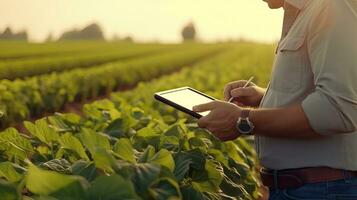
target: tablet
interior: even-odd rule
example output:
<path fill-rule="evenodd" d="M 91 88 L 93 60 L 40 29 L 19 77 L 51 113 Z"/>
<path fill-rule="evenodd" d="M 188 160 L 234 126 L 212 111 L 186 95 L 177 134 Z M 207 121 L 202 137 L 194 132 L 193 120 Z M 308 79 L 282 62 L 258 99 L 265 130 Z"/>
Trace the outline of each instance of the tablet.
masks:
<path fill-rule="evenodd" d="M 199 113 L 192 111 L 193 106 L 210 102 L 216 99 L 201 92 L 189 87 L 181 87 L 183 88 L 179 88 L 155 93 L 154 97 L 159 101 L 171 106 L 196 118 L 201 118 L 202 116 L 206 116 L 210 111 L 203 112 Z"/>

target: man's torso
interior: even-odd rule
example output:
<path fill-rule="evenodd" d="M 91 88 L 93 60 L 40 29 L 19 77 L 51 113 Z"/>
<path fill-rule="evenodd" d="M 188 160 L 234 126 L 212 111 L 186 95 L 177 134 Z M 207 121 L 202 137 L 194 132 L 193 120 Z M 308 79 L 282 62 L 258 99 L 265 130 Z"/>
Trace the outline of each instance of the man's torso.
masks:
<path fill-rule="evenodd" d="M 314 91 L 314 76 L 311 67 L 308 50 L 308 28 L 310 19 L 316 14 L 321 11 L 316 0 L 313 4 L 312 1 L 307 1 L 305 7 L 301 10 L 291 6 L 286 6 L 284 24 L 282 38 L 277 49 L 272 76 L 268 89 L 261 103 L 260 107 L 265 108 L 273 108 L 289 106 L 295 104 L 300 104 L 310 93 Z M 299 140 L 275 138 L 256 136 L 256 148 L 262 165 L 265 167 L 278 170 L 283 169 L 324 166 L 342 169 L 357 170 L 357 134 L 337 134 L 316 140 Z"/>

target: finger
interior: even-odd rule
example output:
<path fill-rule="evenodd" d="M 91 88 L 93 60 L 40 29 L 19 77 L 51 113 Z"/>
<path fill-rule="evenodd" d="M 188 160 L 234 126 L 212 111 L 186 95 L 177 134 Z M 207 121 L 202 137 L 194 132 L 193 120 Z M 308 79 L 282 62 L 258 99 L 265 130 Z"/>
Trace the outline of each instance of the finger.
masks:
<path fill-rule="evenodd" d="M 214 118 L 214 116 L 212 113 L 212 112 L 205 116 L 200 118 L 197 123 L 198 123 L 199 127 L 204 128 L 206 128 L 208 130 L 222 130 L 226 128 L 221 126 L 222 122 L 221 122 Z"/>
<path fill-rule="evenodd" d="M 225 132 L 221 129 L 216 127 L 211 126 L 211 124 L 210 124 L 205 128 L 208 130 L 212 133 L 217 137 L 219 137 L 223 136 L 223 132 Z"/>
<path fill-rule="evenodd" d="M 238 80 L 240 81 L 236 81 L 228 83 L 225 87 L 224 92 L 224 97 L 225 101 L 228 101 L 231 97 L 231 91 L 236 88 L 240 88 L 244 87 L 247 82 L 247 80 Z M 256 86 L 253 82 L 250 82 L 248 86 L 249 87 Z"/>
<path fill-rule="evenodd" d="M 242 103 L 238 102 L 237 105 L 240 107 L 245 107 L 246 105 Z"/>
<path fill-rule="evenodd" d="M 201 118 L 197 121 L 198 126 L 201 128 L 206 128 L 209 124 L 209 118 L 206 116 Z"/>
<path fill-rule="evenodd" d="M 240 80 L 232 82 L 231 82 L 227 84 L 227 86 L 231 86 L 231 88 L 239 88 L 245 86 L 248 81 L 246 80 Z M 248 87 L 251 86 L 257 86 L 252 82 L 251 81 L 248 85 Z"/>
<path fill-rule="evenodd" d="M 240 107 L 245 107 L 246 105 L 240 100 L 235 99 L 235 101 L 232 101 L 232 103 Z"/>
<path fill-rule="evenodd" d="M 232 131 L 226 130 L 219 130 L 211 128 L 212 129 L 208 129 L 213 135 L 222 141 L 234 140 L 235 139 L 239 136 L 237 133 L 233 133 Z"/>
<path fill-rule="evenodd" d="M 231 96 L 230 94 L 231 90 L 235 89 L 236 88 L 243 87 L 245 85 L 246 81 L 242 80 L 238 81 L 236 81 L 228 83 L 225 87 L 224 90 L 224 95 L 223 93 L 225 101 L 228 101 Z"/>
<path fill-rule="evenodd" d="M 217 137 L 222 141 L 228 141 L 237 139 L 239 136 L 239 134 L 230 132 L 226 132 L 224 136 Z"/>
<path fill-rule="evenodd" d="M 209 124 L 210 125 L 206 128 L 208 129 L 217 137 L 221 139 L 222 138 L 231 138 L 237 136 L 235 135 L 239 135 L 235 132 L 231 130 L 233 129 L 227 127 L 223 128 L 214 127 Z"/>
<path fill-rule="evenodd" d="M 223 96 L 224 94 L 224 100 L 227 101 L 229 100 L 231 96 L 230 93 L 233 88 L 234 90 L 234 88 L 231 84 L 227 84 L 225 87 L 224 92 Z"/>
<path fill-rule="evenodd" d="M 199 105 L 194 106 L 192 109 L 194 112 L 202 112 L 209 111 L 214 109 L 216 105 L 216 101 L 213 101 L 211 102 Z"/>
<path fill-rule="evenodd" d="M 210 119 L 209 123 L 206 127 L 206 129 L 210 130 L 212 132 L 220 134 L 218 133 L 220 133 L 229 131 L 229 127 L 226 126 L 222 121 L 212 120 Z"/>
<path fill-rule="evenodd" d="M 230 103 L 232 103 L 240 107 L 242 107 L 246 106 L 243 102 L 245 101 L 241 98 L 236 98 Z"/>
<path fill-rule="evenodd" d="M 244 97 L 253 96 L 255 91 L 253 87 L 247 87 L 245 88 L 237 88 L 232 90 L 230 94 L 231 96 L 236 98 L 237 97 Z"/>

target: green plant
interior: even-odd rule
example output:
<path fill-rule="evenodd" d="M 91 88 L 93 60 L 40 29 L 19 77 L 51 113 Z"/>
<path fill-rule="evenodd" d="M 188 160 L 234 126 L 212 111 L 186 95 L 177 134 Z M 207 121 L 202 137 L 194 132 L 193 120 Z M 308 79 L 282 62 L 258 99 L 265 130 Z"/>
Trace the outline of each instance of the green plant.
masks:
<path fill-rule="evenodd" d="M 30 135 L 26 136 L 10 128 L 0 134 L 0 142 L 7 145 L 0 145 L 1 154 L 0 175 L 3 180 L 0 185 L 0 195 L 6 195 L 11 199 L 17 199 L 21 197 L 60 199 L 221 199 L 252 199 L 257 197 L 257 182 L 254 177 L 254 151 L 247 149 L 242 150 L 241 146 L 248 146 L 247 141 L 242 139 L 223 143 L 206 131 L 192 124 L 186 124 L 184 119 L 170 125 L 146 115 L 140 108 L 123 105 L 117 108 L 111 101 L 103 100 L 84 107 L 85 117 L 80 117 L 74 114 L 59 114 L 33 122 L 24 122 Z"/>
<path fill-rule="evenodd" d="M 137 76 L 135 80 L 147 80 L 154 74 L 160 74 L 160 78 L 149 82 L 141 83 L 133 90 L 113 94 L 110 99 L 98 101 L 83 107 L 83 117 L 72 113 L 57 114 L 32 122 L 24 122 L 25 126 L 28 131 L 27 135 L 20 133 L 15 129 L 9 128 L 0 134 L 0 196 L 9 199 L 212 199 L 257 199 L 259 195 L 258 190 L 259 184 L 255 177 L 256 173 L 255 165 L 256 157 L 250 137 L 227 142 L 221 142 L 206 130 L 198 128 L 193 118 L 155 101 L 152 96 L 156 91 L 183 86 L 191 86 L 220 99 L 223 86 L 229 81 L 247 78 L 254 74 L 256 83 L 263 85 L 267 83 L 272 57 L 272 46 L 243 43 L 237 45 L 230 44 L 226 51 L 204 59 L 189 68 L 185 68 L 174 74 L 166 75 L 169 70 L 177 69 L 172 63 L 179 67 L 189 60 L 194 60 L 215 48 L 200 53 L 201 49 L 192 50 L 190 54 L 169 54 L 136 61 L 122 68 L 111 66 L 93 72 L 93 76 L 100 74 L 101 70 L 109 70 L 127 72 L 128 77 Z M 36 97 L 30 88 L 28 94 L 32 100 Z M 130 74 L 131 70 L 137 70 L 141 75 Z M 91 87 L 98 88 L 98 82 L 94 82 Z M 55 80 L 60 81 L 64 76 L 59 77 Z M 27 87 L 37 87 L 29 83 Z M 57 86 L 59 91 L 64 88 Z M 86 69 L 85 74 L 91 74 Z"/>
<path fill-rule="evenodd" d="M 174 71 L 191 64 L 201 59 L 218 53 L 227 48 L 224 44 L 219 46 L 211 45 L 184 45 L 175 49 L 159 54 L 144 56 L 134 60 L 116 62 L 85 69 L 74 69 L 66 72 L 49 74 L 28 78 L 24 80 L 16 80 L 12 81 L 6 80 L 0 80 L 0 109 L 4 112 L 4 116 L 0 120 L 0 127 L 7 127 L 14 123 L 39 115 L 45 112 L 54 112 L 63 109 L 66 104 L 74 101 L 81 102 L 101 95 L 108 94 L 112 91 L 121 88 L 129 87 L 134 85 L 141 81 L 146 81 Z"/>

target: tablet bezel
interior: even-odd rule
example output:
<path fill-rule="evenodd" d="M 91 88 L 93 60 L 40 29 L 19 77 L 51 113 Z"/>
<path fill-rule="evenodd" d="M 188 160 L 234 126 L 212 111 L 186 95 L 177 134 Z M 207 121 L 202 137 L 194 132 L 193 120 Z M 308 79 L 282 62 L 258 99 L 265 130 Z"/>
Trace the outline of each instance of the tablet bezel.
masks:
<path fill-rule="evenodd" d="M 197 90 L 190 87 L 182 87 L 174 89 L 158 92 L 154 94 L 154 98 L 159 101 L 175 108 L 198 119 L 202 117 L 202 115 L 198 113 L 184 107 L 174 102 L 167 99 L 162 96 L 163 95 L 165 94 L 188 89 L 212 100 L 212 101 L 216 100 L 216 99 L 212 97 Z"/>

